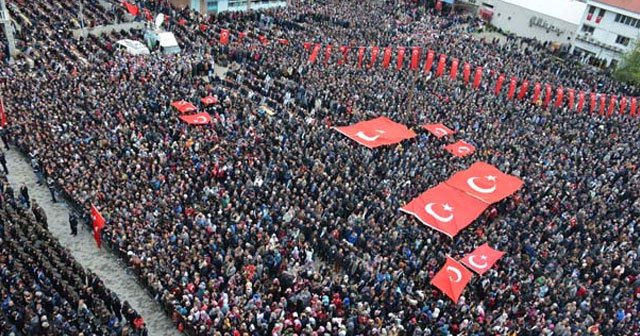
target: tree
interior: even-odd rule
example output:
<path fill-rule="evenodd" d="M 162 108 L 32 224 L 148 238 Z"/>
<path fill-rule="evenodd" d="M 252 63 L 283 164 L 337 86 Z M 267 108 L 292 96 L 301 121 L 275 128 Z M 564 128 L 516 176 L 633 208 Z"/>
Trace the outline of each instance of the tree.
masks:
<path fill-rule="evenodd" d="M 640 87 L 640 43 L 636 43 L 635 47 L 632 50 L 625 54 L 620 64 L 616 69 L 614 73 L 614 76 L 617 80 Z"/>

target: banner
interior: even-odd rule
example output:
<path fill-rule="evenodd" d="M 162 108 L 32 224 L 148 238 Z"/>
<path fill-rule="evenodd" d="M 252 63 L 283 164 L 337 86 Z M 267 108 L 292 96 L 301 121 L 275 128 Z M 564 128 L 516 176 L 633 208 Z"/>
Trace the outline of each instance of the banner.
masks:
<path fill-rule="evenodd" d="M 420 48 L 418 47 L 412 47 L 412 52 L 410 69 L 413 70 L 417 70 L 419 66 L 419 62 Z"/>
<path fill-rule="evenodd" d="M 431 280 L 430 283 L 441 291 L 457 305 L 459 298 L 474 274 L 472 273 L 459 263 L 453 259 L 447 256 L 446 263 Z M 439 0 L 438 2 L 441 8 L 441 3 Z"/>
<path fill-rule="evenodd" d="M 437 138 L 441 138 L 450 135 L 457 133 L 446 126 L 440 123 L 438 124 L 428 124 L 421 126 L 428 131 Z"/>
<path fill-rule="evenodd" d="M 376 63 L 379 52 L 379 47 L 375 46 L 376 47 L 372 47 L 372 55 L 371 60 L 369 66 L 369 68 L 373 67 L 375 64 Z"/>
<path fill-rule="evenodd" d="M 404 57 L 405 49 L 405 47 L 398 47 L 398 51 L 396 68 L 399 72 L 402 69 Z"/>
<path fill-rule="evenodd" d="M 569 110 L 573 110 L 575 107 L 575 91 L 574 89 L 570 89 L 568 90 L 569 94 L 569 98 L 568 102 L 569 106 Z"/>
<path fill-rule="evenodd" d="M 631 116 L 635 116 L 636 115 L 637 105 L 637 98 L 633 97 L 632 99 L 631 97 L 630 110 L 630 114 Z"/>
<path fill-rule="evenodd" d="M 486 243 L 476 248 L 472 253 L 467 254 L 460 262 L 479 275 L 482 275 L 490 269 L 505 253 L 494 249 L 489 246 L 488 243 Z"/>
<path fill-rule="evenodd" d="M 577 109 L 578 113 L 581 113 L 583 111 L 585 100 L 585 93 L 582 91 L 580 91 L 578 95 L 578 104 Z"/>
<path fill-rule="evenodd" d="M 437 67 L 436 76 L 437 77 L 439 77 L 443 75 L 445 66 L 446 58 L 446 56 L 442 54 L 441 53 Z"/>
<path fill-rule="evenodd" d="M 545 108 L 548 107 L 551 101 L 552 89 L 550 85 L 549 84 L 545 84 L 545 96 L 544 100 L 543 105 Z"/>
<path fill-rule="evenodd" d="M 229 43 L 229 30 L 225 29 L 221 29 L 219 41 L 221 44 L 225 45 Z"/>
<path fill-rule="evenodd" d="M 537 82 L 534 86 L 534 92 L 532 100 L 533 103 L 536 104 L 539 102 L 541 90 L 541 84 Z"/>
<path fill-rule="evenodd" d="M 175 108 L 181 113 L 185 113 L 190 112 L 197 111 L 197 107 L 192 104 L 189 102 L 182 100 L 178 101 L 171 102 L 171 106 Z"/>
<path fill-rule="evenodd" d="M 187 123 L 191 125 L 202 125 L 209 124 L 211 121 L 211 116 L 206 112 L 201 112 L 193 115 L 182 115 L 181 114 L 180 119 Z"/>
<path fill-rule="evenodd" d="M 626 96 L 622 96 L 620 101 L 620 105 L 619 109 L 620 115 L 624 115 L 626 112 L 627 102 L 627 98 Z"/>
<path fill-rule="evenodd" d="M 523 181 L 518 177 L 504 173 L 495 167 L 485 162 L 476 162 L 467 169 L 458 172 L 452 175 L 445 183 L 452 187 L 462 191 L 469 195 L 486 203 L 491 204 L 499 202 L 521 189 L 523 185 Z"/>
<path fill-rule="evenodd" d="M 495 95 L 499 95 L 500 92 L 502 88 L 504 80 L 505 80 L 505 76 L 501 74 L 498 78 L 496 84 L 496 86 L 494 91 Z"/>
<path fill-rule="evenodd" d="M 435 53 L 433 50 L 429 50 L 427 54 L 427 58 L 425 63 L 424 72 L 427 73 L 431 72 L 434 59 L 435 55 Z"/>
<path fill-rule="evenodd" d="M 517 83 L 517 81 L 515 77 L 512 77 L 510 83 L 507 96 L 508 99 L 511 100 L 513 99 L 515 94 Z"/>
<path fill-rule="evenodd" d="M 391 60 L 392 51 L 391 47 L 387 47 L 384 49 L 383 62 L 383 68 L 388 68 L 389 65 Z"/>
<path fill-rule="evenodd" d="M 316 60 L 321 48 L 321 46 L 318 42 L 313 48 L 308 60 L 311 63 L 315 63 Z"/>
<path fill-rule="evenodd" d="M 605 111 L 606 99 L 606 95 L 602 94 L 601 93 L 600 98 L 599 115 L 604 116 L 605 116 Z"/>
<path fill-rule="evenodd" d="M 327 65 L 331 57 L 332 45 L 330 44 L 325 47 L 324 64 Z"/>
<path fill-rule="evenodd" d="M 358 52 L 358 56 L 357 65 L 359 69 L 360 67 L 361 69 L 364 56 L 365 51 L 365 47 L 359 47 Z"/>
<path fill-rule="evenodd" d="M 560 107 L 562 106 L 564 96 L 564 92 L 563 88 L 559 87 L 556 91 L 556 96 L 555 107 L 559 108 Z"/>
<path fill-rule="evenodd" d="M 6 112 L 4 106 L 3 99 L 4 98 L 0 97 L 0 127 L 5 127 L 7 124 Z"/>
<path fill-rule="evenodd" d="M 529 84 L 528 80 L 524 80 L 522 84 L 521 85 L 520 90 L 518 94 L 518 98 L 519 100 L 523 100 L 525 97 L 528 91 L 528 88 Z"/>
<path fill-rule="evenodd" d="M 461 140 L 458 140 L 458 141 L 452 144 L 445 146 L 445 150 L 449 152 L 451 154 L 457 157 L 465 157 L 465 156 L 473 154 L 476 150 L 474 146 Z"/>
<path fill-rule="evenodd" d="M 474 88 L 477 89 L 480 87 L 480 84 L 482 76 L 482 66 L 481 68 L 480 66 L 476 68 L 473 85 Z"/>
<path fill-rule="evenodd" d="M 593 91 L 591 94 L 590 92 L 590 113 L 593 114 L 596 108 L 596 95 Z"/>
<path fill-rule="evenodd" d="M 403 140 L 415 137 L 416 133 L 412 131 L 405 126 L 395 122 L 385 117 L 380 117 L 373 119 L 359 122 L 353 125 L 340 127 L 334 127 L 335 130 L 364 146 L 372 149 L 380 146 L 387 145 L 396 144 Z"/>
<path fill-rule="evenodd" d="M 470 65 L 469 63 L 465 63 L 463 69 L 463 79 L 466 86 L 469 82 L 470 76 Z"/>
<path fill-rule="evenodd" d="M 92 204 L 90 210 L 91 215 L 92 223 L 94 234 L 94 238 L 99 249 L 101 248 L 101 232 L 106 224 L 105 220 L 97 208 Z"/>
<path fill-rule="evenodd" d="M 349 47 L 347 46 L 341 46 L 340 49 L 342 56 L 338 61 L 338 65 L 342 65 L 348 62 L 348 55 Z"/>
<path fill-rule="evenodd" d="M 617 96 L 615 95 L 611 95 L 610 97 L 609 108 L 608 106 L 607 116 L 611 116 L 613 115 L 615 111 L 615 107 L 617 102 Z"/>
<path fill-rule="evenodd" d="M 456 80 L 457 76 L 458 66 L 459 62 L 458 59 L 454 58 L 452 61 L 452 63 L 450 73 L 450 79 L 452 80 Z"/>

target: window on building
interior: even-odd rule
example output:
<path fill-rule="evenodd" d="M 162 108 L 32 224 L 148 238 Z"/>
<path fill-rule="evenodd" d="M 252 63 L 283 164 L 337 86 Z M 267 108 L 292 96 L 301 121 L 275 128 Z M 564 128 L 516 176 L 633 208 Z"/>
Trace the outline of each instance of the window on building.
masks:
<path fill-rule="evenodd" d="M 592 6 L 590 6 L 589 10 L 589 14 L 594 14 L 596 9 L 596 7 Z"/>
<path fill-rule="evenodd" d="M 593 33 L 595 28 L 592 26 L 587 25 L 583 25 L 581 29 L 581 31 L 587 33 L 587 34 L 591 34 Z"/>
<path fill-rule="evenodd" d="M 604 9 L 600 9 L 599 15 L 597 16 L 601 17 L 605 17 L 604 16 L 606 12 Z"/>
<path fill-rule="evenodd" d="M 630 38 L 620 35 L 618 35 L 616 39 L 616 43 L 619 44 L 626 46 L 628 46 L 630 41 Z"/>
<path fill-rule="evenodd" d="M 622 15 L 618 13 L 617 15 L 616 13 L 615 22 L 620 22 L 620 21 L 622 17 Z"/>
<path fill-rule="evenodd" d="M 635 26 L 636 28 L 640 28 L 640 20 L 638 20 Z"/>

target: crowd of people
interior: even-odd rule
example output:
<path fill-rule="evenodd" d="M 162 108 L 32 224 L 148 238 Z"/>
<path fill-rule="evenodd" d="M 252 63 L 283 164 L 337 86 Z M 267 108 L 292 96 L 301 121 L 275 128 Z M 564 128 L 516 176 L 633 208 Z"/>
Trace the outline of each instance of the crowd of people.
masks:
<path fill-rule="evenodd" d="M 583 69 L 570 58 L 561 63 L 548 57 L 541 45 L 513 39 L 503 43 L 478 39 L 471 32 L 483 23 L 471 17 L 442 14 L 413 2 L 385 1 L 291 1 L 289 7 L 265 11 L 202 16 L 186 9 L 177 9 L 160 0 L 135 2 L 155 13 L 164 12 L 184 51 L 180 54 L 137 57 L 111 52 L 110 44 L 123 33 L 140 38 L 142 32 L 121 32 L 84 41 L 72 40 L 64 22 L 77 13 L 61 6 L 48 16 L 43 1 L 25 2 L 14 7 L 42 28 L 18 43 L 29 55 L 3 68 L 9 79 L 4 99 L 9 118 L 8 137 L 70 201 L 87 213 L 93 202 L 107 219 L 102 241 L 124 257 L 160 303 L 171 309 L 178 328 L 192 335 L 628 335 L 640 333 L 639 152 L 640 118 L 617 114 L 607 117 L 493 95 L 496 78 L 501 74 L 576 89 L 633 95 L 638 92 L 600 73 Z M 476 161 L 485 161 L 525 181 L 517 194 L 495 205 L 453 240 L 428 228 L 398 210 L 404 203 Z M 484 68 L 482 85 L 477 91 L 459 81 L 412 71 L 355 66 L 355 52 L 348 65 L 336 66 L 341 54 L 333 53 L 328 63 L 310 64 L 303 42 L 356 46 L 419 45 Z M 428 283 L 449 255 L 457 259 L 485 242 L 506 254 L 490 272 L 474 278 L 456 304 Z M 419 136 L 398 145 L 370 150 L 334 131 L 329 126 L 346 125 L 382 115 L 411 127 Z M 210 125 L 194 127 L 182 123 L 169 103 L 185 98 L 214 116 Z M 461 138 L 479 149 L 463 159 L 452 157 L 441 148 Z M 420 126 L 439 121 L 457 131 L 455 138 L 436 139 Z M 229 46 L 216 42 L 221 28 L 233 32 Z M 219 78 L 212 71 L 214 63 L 228 65 L 227 77 Z M 220 103 L 203 107 L 199 98 L 214 95 Z M 94 7 L 96 18 L 122 15 Z M 58 25 L 63 35 L 46 33 Z M 272 42 L 265 45 L 258 40 L 261 34 Z"/>
<path fill-rule="evenodd" d="M 4 174 L 0 179 L 0 290 L 1 294 L 0 325 L 0 334 L 8 336 L 31 335 L 63 336 L 98 335 L 119 336 L 123 335 L 140 336 L 147 335 L 145 322 L 126 301 L 121 302 L 117 295 L 109 290 L 96 274 L 83 268 L 47 229 L 46 223 L 37 218 L 45 213 L 37 202 L 29 198 L 27 187 L 22 185 L 17 195 Z M 27 205 L 32 203 L 32 211 Z"/>

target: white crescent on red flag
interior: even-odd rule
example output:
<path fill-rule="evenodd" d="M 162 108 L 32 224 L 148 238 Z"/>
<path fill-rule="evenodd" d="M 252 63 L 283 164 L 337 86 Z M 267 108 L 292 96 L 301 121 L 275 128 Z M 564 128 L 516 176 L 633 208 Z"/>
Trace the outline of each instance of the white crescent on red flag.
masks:
<path fill-rule="evenodd" d="M 178 101 L 175 101 L 171 103 L 171 107 L 172 106 L 177 109 L 180 113 L 185 113 L 190 112 L 197 111 L 197 107 L 192 104 L 189 102 L 182 100 Z"/>
<path fill-rule="evenodd" d="M 428 226 L 453 238 L 457 234 L 472 223 L 476 219 L 487 209 L 488 204 L 470 196 L 465 193 L 446 184 L 442 183 L 423 193 L 404 206 L 399 209 L 416 217 L 419 221 Z"/>
<path fill-rule="evenodd" d="M 473 275 L 473 273 L 468 270 L 461 264 L 452 258 L 447 256 L 445 264 L 440 270 L 432 279 L 430 283 L 439 289 L 456 303 L 457 303 L 460 296 Z"/>
<path fill-rule="evenodd" d="M 101 214 L 96 207 L 92 204 L 91 205 L 90 212 L 91 216 L 93 229 L 94 233 L 94 238 L 96 242 L 98 248 L 101 248 L 101 232 L 105 225 L 105 220 Z"/>
<path fill-rule="evenodd" d="M 334 129 L 355 141 L 369 148 L 374 148 L 385 145 L 396 144 L 403 140 L 415 137 L 416 133 L 401 124 L 395 122 L 385 117 L 378 117 L 378 118 L 366 121 L 359 122 L 350 126 L 334 127 Z"/>
<path fill-rule="evenodd" d="M 456 173 L 449 178 L 445 183 L 452 187 L 462 191 L 488 204 L 496 203 L 511 195 L 522 187 L 523 183 L 519 178 L 502 172 L 493 166 L 483 162 L 476 162 L 467 169 Z"/>
<path fill-rule="evenodd" d="M 455 143 L 446 146 L 445 148 L 448 152 L 457 157 L 463 157 L 469 155 L 470 155 L 475 152 L 475 147 L 472 145 L 461 140 L 460 140 Z"/>
<path fill-rule="evenodd" d="M 476 248 L 473 252 L 466 255 L 460 262 L 465 265 L 475 272 L 479 275 L 482 275 L 490 269 L 504 254 L 504 252 L 496 250 L 492 248 L 486 243 Z"/>
<path fill-rule="evenodd" d="M 440 123 L 437 124 L 429 124 L 423 125 L 423 128 L 430 132 L 433 135 L 438 138 L 440 138 L 457 133 L 446 126 Z"/>
<path fill-rule="evenodd" d="M 211 121 L 211 116 L 206 112 L 201 112 L 196 114 L 190 115 L 184 115 L 180 116 L 180 119 L 187 123 L 191 125 L 202 125 L 209 124 Z"/>
<path fill-rule="evenodd" d="M 215 104 L 219 101 L 214 97 L 212 96 L 208 96 L 203 98 L 202 97 L 201 102 L 205 105 L 210 105 Z"/>

